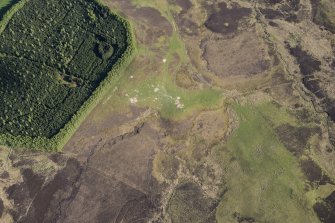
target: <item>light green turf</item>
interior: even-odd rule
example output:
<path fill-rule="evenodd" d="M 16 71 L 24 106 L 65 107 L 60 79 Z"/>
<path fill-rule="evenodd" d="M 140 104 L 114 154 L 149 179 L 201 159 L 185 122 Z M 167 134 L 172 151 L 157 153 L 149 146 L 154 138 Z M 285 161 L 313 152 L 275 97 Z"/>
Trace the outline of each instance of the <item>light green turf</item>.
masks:
<path fill-rule="evenodd" d="M 237 130 L 233 134 L 224 147 L 220 146 L 217 147 L 213 156 L 220 162 L 227 173 L 225 179 L 228 189 L 220 203 L 217 210 L 216 217 L 219 223 L 233 222 L 233 214 L 236 212 L 244 216 L 254 217 L 259 222 L 293 222 L 297 223 L 314 222 L 319 222 L 312 209 L 312 204 L 305 193 L 303 175 L 298 165 L 298 161 L 292 154 L 287 151 L 277 138 L 275 133 L 269 121 L 266 117 L 274 117 L 278 112 L 273 114 L 275 108 L 273 104 L 268 103 L 256 107 L 249 105 L 245 106 L 235 105 L 234 108 L 237 113 L 240 120 L 240 124 Z M 281 110 L 280 119 L 285 121 L 291 119 L 286 112 Z"/>
<path fill-rule="evenodd" d="M 116 104 L 123 110 L 130 102 L 142 107 L 150 107 L 156 109 L 164 118 L 179 119 L 188 115 L 197 110 L 210 109 L 219 106 L 222 100 L 221 91 L 213 89 L 193 90 L 189 90 L 178 87 L 172 80 L 171 76 L 167 73 L 164 74 L 164 68 L 162 73 L 156 76 L 151 76 L 141 79 L 146 75 L 139 70 L 134 71 L 138 73 L 129 73 L 135 76 L 133 80 L 129 78 L 129 75 L 123 77 L 119 84 L 118 89 L 122 94 L 117 95 L 110 97 L 111 103 Z M 179 101 L 180 106 L 178 109 L 178 102 Z"/>
<path fill-rule="evenodd" d="M 158 111 L 162 117 L 177 120 L 186 117 L 196 111 L 214 108 L 220 106 L 223 99 L 222 95 L 222 91 L 212 88 L 208 88 L 193 90 L 185 89 L 177 86 L 174 80 L 175 73 L 171 71 L 171 66 L 175 71 L 183 64 L 188 63 L 188 58 L 184 44 L 178 32 L 175 29 L 171 37 L 166 37 L 159 43 L 161 48 L 166 48 L 165 56 L 166 62 L 159 61 L 159 73 L 155 75 L 148 73 L 139 67 L 134 67 L 130 66 L 123 75 L 118 84 L 118 91 L 123 93 L 116 95 L 112 93 L 107 95 L 104 101 L 113 104 L 113 107 L 117 106 L 120 110 L 124 110 L 132 102 L 138 106 L 152 108 Z M 152 61 L 155 61 L 156 54 L 152 52 L 143 45 L 139 45 L 135 56 L 140 57 L 152 58 Z M 178 55 L 179 60 L 176 62 L 173 55 Z M 177 103 L 178 97 L 181 107 L 177 108 Z"/>

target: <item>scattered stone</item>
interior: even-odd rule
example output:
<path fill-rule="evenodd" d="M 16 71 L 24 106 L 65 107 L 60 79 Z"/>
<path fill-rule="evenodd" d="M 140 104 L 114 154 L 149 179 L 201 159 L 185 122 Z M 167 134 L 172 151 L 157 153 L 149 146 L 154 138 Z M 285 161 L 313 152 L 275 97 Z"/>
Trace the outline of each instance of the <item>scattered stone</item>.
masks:
<path fill-rule="evenodd" d="M 132 104 L 136 104 L 138 101 L 137 97 L 132 97 L 134 98 L 130 98 L 130 103 Z"/>

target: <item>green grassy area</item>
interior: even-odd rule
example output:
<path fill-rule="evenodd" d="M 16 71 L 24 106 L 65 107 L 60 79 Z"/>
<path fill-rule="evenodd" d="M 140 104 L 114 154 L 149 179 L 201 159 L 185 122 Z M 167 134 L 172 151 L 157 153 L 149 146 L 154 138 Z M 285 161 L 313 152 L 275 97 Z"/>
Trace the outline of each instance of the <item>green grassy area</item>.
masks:
<path fill-rule="evenodd" d="M 177 70 L 184 64 L 190 63 L 184 44 L 177 30 L 174 30 L 172 36 L 163 38 L 161 42 L 157 43 L 162 48 L 166 48 L 164 61 L 159 61 L 157 66 L 159 71 L 158 74 L 147 73 L 145 70 L 137 65 L 130 65 L 122 76 L 117 85 L 117 90 L 119 94 L 112 93 L 105 98 L 105 102 L 109 101 L 109 105 L 114 107 L 117 106 L 121 110 L 126 109 L 130 103 L 142 107 L 149 107 L 158 111 L 163 118 L 179 120 L 192 114 L 193 112 L 206 109 L 212 109 L 221 105 L 223 97 L 220 89 L 211 88 L 195 89 L 194 90 L 182 88 L 176 85 L 174 78 Z M 156 61 L 157 54 L 154 53 L 144 45 L 139 45 L 135 57 L 140 58 L 145 57 L 150 61 Z M 175 60 L 175 55 L 179 56 L 177 62 Z M 171 66 L 174 69 L 171 71 Z"/>
<path fill-rule="evenodd" d="M 196 111 L 207 109 L 212 109 L 220 105 L 222 101 L 222 92 L 217 89 L 208 88 L 191 90 L 178 87 L 173 80 L 173 74 L 168 71 L 171 60 L 168 58 L 171 53 L 180 51 L 179 47 L 176 49 L 172 46 L 169 47 L 171 48 L 167 54 L 167 58 L 166 63 L 161 62 L 160 73 L 156 75 L 151 75 L 140 69 L 130 66 L 120 80 L 117 87 L 119 94 L 107 96 L 105 101 L 109 101 L 110 105 L 115 107 L 117 105 L 121 110 L 126 108 L 130 103 L 142 107 L 149 107 L 158 111 L 163 118 L 175 119 L 176 120 L 184 118 Z M 144 50 L 139 50 L 137 56 L 155 57 L 155 55 L 150 55 Z M 176 67 L 180 67 L 182 62 L 180 60 Z M 171 45 L 176 44 L 173 41 Z"/>
<path fill-rule="evenodd" d="M 290 115 L 284 111 L 276 112 L 277 108 L 271 103 L 256 106 L 248 105 L 244 106 L 238 105 L 233 106 L 240 120 L 240 124 L 237 130 L 233 134 L 224 147 L 218 146 L 215 150 L 214 159 L 221 163 L 227 174 L 224 179 L 228 189 L 218 207 L 216 217 L 218 222 L 233 222 L 235 212 L 242 216 L 247 216 L 255 219 L 259 222 L 294 222 L 298 223 L 311 222 L 319 222 L 312 209 L 312 204 L 306 194 L 304 177 L 298 165 L 298 161 L 281 143 L 278 139 L 271 123 L 268 118 L 274 119 L 277 124 L 292 121 Z"/>

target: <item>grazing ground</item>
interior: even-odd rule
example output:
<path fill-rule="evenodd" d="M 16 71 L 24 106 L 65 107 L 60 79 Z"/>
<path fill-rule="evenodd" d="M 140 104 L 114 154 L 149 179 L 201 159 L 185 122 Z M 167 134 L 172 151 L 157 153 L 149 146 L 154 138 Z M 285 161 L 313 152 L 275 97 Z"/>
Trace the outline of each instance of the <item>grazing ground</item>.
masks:
<path fill-rule="evenodd" d="M 335 38 L 332 30 L 333 20 L 331 8 L 335 6 L 332 1 L 286 0 L 229 1 L 179 0 L 103 0 L 103 4 L 124 17 L 131 23 L 136 41 L 137 48 L 134 58 L 113 84 L 102 100 L 85 120 L 60 153 L 24 152 L 2 147 L 0 151 L 0 219 L 6 222 L 57 222 L 61 223 L 84 222 L 115 222 L 230 223 L 283 222 L 306 223 L 335 223 L 335 126 L 334 122 L 335 80 Z"/>

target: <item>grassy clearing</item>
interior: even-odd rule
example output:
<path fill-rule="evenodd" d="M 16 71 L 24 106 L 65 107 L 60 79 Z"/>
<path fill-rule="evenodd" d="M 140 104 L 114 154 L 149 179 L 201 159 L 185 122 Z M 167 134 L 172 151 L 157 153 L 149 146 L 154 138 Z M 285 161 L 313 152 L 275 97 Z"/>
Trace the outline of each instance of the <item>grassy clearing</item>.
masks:
<path fill-rule="evenodd" d="M 275 109 L 272 104 L 265 104 L 256 107 L 249 105 L 245 106 L 237 105 L 234 106 L 240 120 L 240 125 L 228 141 L 228 143 L 223 147 L 218 146 L 215 150 L 214 156 L 226 171 L 225 181 L 227 182 L 228 191 L 224 196 L 218 207 L 216 219 L 220 222 L 233 222 L 235 212 L 243 216 L 253 217 L 258 222 L 319 222 L 312 209 L 312 205 L 306 195 L 304 189 L 305 184 L 303 179 L 303 175 L 298 165 L 297 159 L 290 153 L 285 148 L 277 138 L 272 126 L 266 117 L 274 117 L 278 112 L 272 113 Z M 287 113 L 281 111 L 280 120 L 285 122 L 291 119 Z"/>
<path fill-rule="evenodd" d="M 118 104 L 121 108 L 125 108 L 129 103 L 143 107 L 150 107 L 159 111 L 162 117 L 172 119 L 179 119 L 184 118 L 196 110 L 209 109 L 213 108 L 219 105 L 222 100 L 221 91 L 212 89 L 196 90 L 188 90 L 176 86 L 169 76 L 162 75 L 152 76 L 142 80 L 143 74 L 132 74 L 137 78 L 129 81 L 129 76 L 120 81 L 121 82 L 117 90 L 121 93 L 110 98 L 113 105 Z"/>
<path fill-rule="evenodd" d="M 169 71 L 172 62 L 172 55 L 178 54 L 180 59 L 176 65 L 174 65 L 177 70 L 183 62 L 186 56 L 183 50 L 181 41 L 175 33 L 171 38 L 169 44 L 168 52 L 166 53 L 165 62 L 161 61 L 160 68 L 160 73 L 156 75 L 149 75 L 140 69 L 133 69 L 130 67 L 127 71 L 128 75 L 123 76 L 123 77 L 119 84 L 119 91 L 123 93 L 113 97 L 113 103 L 123 101 L 127 104 L 136 104 L 142 107 L 150 107 L 159 111 L 163 118 L 178 119 L 184 118 L 196 110 L 209 109 L 216 107 L 221 104 L 222 98 L 221 90 L 206 88 L 207 89 L 191 90 L 185 89 L 177 86 L 173 79 L 174 74 Z M 143 55 L 151 57 L 155 57 L 157 55 L 147 53 L 146 50 L 139 50 L 138 56 Z"/>
<path fill-rule="evenodd" d="M 137 65 L 131 66 L 127 69 L 118 83 L 117 94 L 114 92 L 106 96 L 105 103 L 109 100 L 109 105 L 113 107 L 117 106 L 121 110 L 126 109 L 130 103 L 142 107 L 148 107 L 156 109 L 160 113 L 162 117 L 177 120 L 184 118 L 196 111 L 214 108 L 220 105 L 222 101 L 222 91 L 218 89 L 214 89 L 208 88 L 204 89 L 192 90 L 185 89 L 177 86 L 174 79 L 175 72 L 181 66 L 189 61 L 184 44 L 177 30 L 174 30 L 172 36 L 163 38 L 159 45 L 167 47 L 163 61 L 159 61 L 159 74 L 149 74 L 142 68 Z M 157 54 L 154 53 L 144 45 L 139 45 L 137 52 L 136 57 L 145 57 L 151 61 L 156 61 Z M 154 7 L 156 3 L 145 4 L 141 1 L 141 6 L 150 6 Z M 169 21 L 173 24 L 174 20 L 169 17 Z M 178 59 L 177 63 L 174 59 L 177 54 Z M 168 13 L 168 8 L 164 10 Z M 170 70 L 173 66 L 173 71 Z M 164 4 L 159 6 L 163 7 Z"/>

